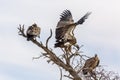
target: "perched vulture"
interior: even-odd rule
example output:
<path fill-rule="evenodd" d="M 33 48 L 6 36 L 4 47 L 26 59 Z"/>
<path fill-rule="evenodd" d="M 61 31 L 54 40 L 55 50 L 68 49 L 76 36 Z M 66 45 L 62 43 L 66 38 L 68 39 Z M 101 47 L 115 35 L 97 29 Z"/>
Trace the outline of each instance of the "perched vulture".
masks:
<path fill-rule="evenodd" d="M 67 50 L 71 51 L 71 47 L 72 45 L 78 48 L 80 47 L 76 44 L 76 38 L 74 37 L 74 33 L 73 32 L 76 26 L 80 24 L 84 24 L 82 23 L 86 20 L 85 19 L 89 18 L 87 17 L 92 13 L 89 12 L 84 15 L 81 19 L 76 22 L 74 22 L 71 12 L 68 10 L 64 10 L 62 14 L 61 15 L 60 20 L 57 25 L 55 33 L 56 43 L 55 42 L 55 47 L 58 47 L 65 48 L 65 50 Z"/>
<path fill-rule="evenodd" d="M 91 74 L 93 70 L 94 69 L 98 66 L 100 61 L 96 53 L 95 56 L 91 58 L 87 59 L 83 67 L 83 70 L 82 71 L 85 76 L 88 72 Z"/>
<path fill-rule="evenodd" d="M 28 41 L 37 37 L 41 38 L 40 37 L 40 34 L 41 28 L 37 26 L 38 25 L 34 23 L 33 25 L 29 26 L 29 29 L 28 27 L 26 34 L 27 32 L 27 39 Z"/>

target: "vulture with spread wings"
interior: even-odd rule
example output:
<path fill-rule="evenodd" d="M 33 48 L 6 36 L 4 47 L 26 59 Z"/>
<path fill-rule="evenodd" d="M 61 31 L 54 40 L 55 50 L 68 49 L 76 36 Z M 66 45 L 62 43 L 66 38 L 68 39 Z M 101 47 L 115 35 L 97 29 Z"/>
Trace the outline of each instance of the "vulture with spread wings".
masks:
<path fill-rule="evenodd" d="M 90 74 L 94 72 L 92 72 L 93 70 L 94 69 L 98 66 L 100 61 L 96 53 L 95 56 L 91 58 L 87 59 L 83 67 L 83 70 L 82 71 L 85 76 L 89 71 Z"/>
<path fill-rule="evenodd" d="M 34 23 L 33 25 L 29 26 L 26 32 L 27 36 L 27 39 L 28 41 L 37 37 L 38 37 L 40 38 L 40 34 L 41 28 L 37 26 L 38 25 Z"/>
<path fill-rule="evenodd" d="M 63 13 L 61 15 L 60 20 L 57 25 L 55 35 L 56 40 L 55 47 L 58 47 L 63 48 L 67 51 L 70 51 L 71 53 L 71 47 L 72 45 L 79 49 L 79 47 L 76 43 L 76 38 L 74 37 L 74 33 L 73 32 L 76 26 L 80 24 L 84 24 L 82 23 L 86 20 L 85 19 L 89 18 L 87 17 L 92 13 L 90 12 L 86 13 L 81 19 L 76 22 L 74 22 L 71 12 L 68 10 L 67 10 L 63 11 Z"/>

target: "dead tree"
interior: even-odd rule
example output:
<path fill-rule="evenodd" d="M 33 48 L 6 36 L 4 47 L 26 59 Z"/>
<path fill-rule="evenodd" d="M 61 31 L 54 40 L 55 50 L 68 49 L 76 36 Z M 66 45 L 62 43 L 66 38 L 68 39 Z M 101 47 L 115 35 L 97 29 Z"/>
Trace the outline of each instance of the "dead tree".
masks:
<path fill-rule="evenodd" d="M 51 50 L 53 49 L 49 48 L 48 43 L 50 39 L 52 36 L 52 30 L 50 30 L 50 35 L 47 39 L 45 45 L 41 42 L 40 42 L 35 39 L 33 39 L 29 40 L 40 48 L 44 50 L 43 54 L 42 52 L 41 55 L 38 57 L 33 57 L 33 59 L 38 59 L 42 57 L 44 57 L 48 59 L 47 61 L 48 63 L 52 62 L 52 63 L 57 65 L 60 70 L 60 80 L 62 80 L 62 78 L 63 76 L 68 78 L 72 80 L 83 80 L 81 79 L 86 80 L 111 80 L 111 79 L 107 79 L 106 76 L 109 77 L 111 76 L 104 73 L 106 71 L 104 70 L 102 69 L 104 68 L 99 69 L 95 71 L 94 70 L 96 77 L 94 77 L 91 75 L 84 78 L 80 75 L 83 75 L 81 71 L 82 71 L 82 68 L 84 63 L 86 59 L 87 58 L 91 58 L 89 57 L 80 53 L 82 53 L 81 48 L 84 45 L 81 45 L 79 51 L 73 47 L 74 50 L 71 55 L 71 52 L 69 55 L 65 54 L 66 52 L 62 49 L 61 49 L 63 53 L 60 54 L 62 55 L 57 56 L 55 52 Z M 27 35 L 25 33 L 24 25 L 19 25 L 18 29 L 19 31 L 18 33 L 19 35 L 25 37 L 23 38 L 27 38 Z M 113 80 L 120 80 L 119 76 L 114 76 L 112 79 Z M 63 75 L 62 71 L 64 70 L 68 72 L 68 74 L 67 75 Z"/>

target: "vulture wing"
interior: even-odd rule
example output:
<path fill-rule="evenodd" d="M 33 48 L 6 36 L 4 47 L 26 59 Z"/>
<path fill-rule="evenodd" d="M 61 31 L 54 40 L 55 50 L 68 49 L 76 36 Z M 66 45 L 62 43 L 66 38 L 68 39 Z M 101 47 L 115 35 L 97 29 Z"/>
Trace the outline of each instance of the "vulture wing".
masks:
<path fill-rule="evenodd" d="M 86 21 L 84 20 L 88 18 L 88 17 L 91 13 L 92 12 L 87 12 L 80 20 L 79 19 L 77 23 L 76 21 L 77 26 L 78 24 L 82 24 Z"/>
<path fill-rule="evenodd" d="M 92 66 L 93 65 L 95 61 L 94 57 L 91 58 L 86 60 L 84 67 L 87 68 L 88 66 L 88 68 Z"/>
<path fill-rule="evenodd" d="M 84 68 L 88 68 L 92 67 L 93 69 L 99 65 L 99 60 L 97 56 L 91 58 L 87 60 L 86 61 L 84 67 Z"/>
<path fill-rule="evenodd" d="M 26 33 L 32 35 L 32 28 L 34 27 L 30 26 L 29 26 Z"/>
<path fill-rule="evenodd" d="M 56 32 L 55 31 L 56 35 L 55 37 L 57 40 L 61 40 L 67 32 L 69 29 L 67 28 L 71 27 L 69 25 L 74 23 L 72 15 L 70 11 L 68 10 L 67 10 L 63 11 L 63 13 L 61 15 L 60 20 L 57 25 Z"/>

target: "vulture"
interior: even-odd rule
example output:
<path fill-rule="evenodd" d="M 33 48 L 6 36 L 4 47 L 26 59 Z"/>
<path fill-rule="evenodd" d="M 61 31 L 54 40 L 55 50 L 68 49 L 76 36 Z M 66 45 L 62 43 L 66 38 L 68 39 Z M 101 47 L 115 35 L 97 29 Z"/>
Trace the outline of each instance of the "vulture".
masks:
<path fill-rule="evenodd" d="M 29 26 L 26 32 L 27 36 L 27 39 L 28 41 L 37 37 L 38 37 L 40 38 L 40 34 L 41 28 L 37 26 L 38 25 L 34 23 L 33 25 Z"/>
<path fill-rule="evenodd" d="M 91 74 L 93 70 L 94 69 L 98 66 L 100 61 L 96 53 L 95 56 L 91 58 L 87 59 L 83 67 L 83 70 L 82 71 L 85 76 L 88 72 L 89 73 Z"/>
<path fill-rule="evenodd" d="M 76 22 L 74 22 L 72 15 L 70 11 L 71 10 L 64 10 L 60 16 L 61 16 L 56 28 L 55 33 L 56 43 L 54 45 L 55 49 L 57 47 L 64 48 L 66 52 L 67 51 L 71 51 L 71 46 L 75 46 L 78 50 L 79 48 L 79 46 L 75 43 L 77 43 L 76 38 L 74 36 L 74 29 L 75 29 L 77 25 L 82 24 L 84 23 L 85 19 L 89 18 L 88 17 L 91 13 L 92 12 L 87 12 L 83 17 Z"/>

